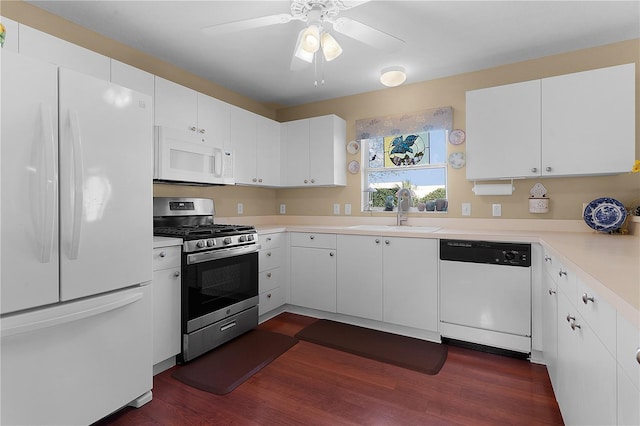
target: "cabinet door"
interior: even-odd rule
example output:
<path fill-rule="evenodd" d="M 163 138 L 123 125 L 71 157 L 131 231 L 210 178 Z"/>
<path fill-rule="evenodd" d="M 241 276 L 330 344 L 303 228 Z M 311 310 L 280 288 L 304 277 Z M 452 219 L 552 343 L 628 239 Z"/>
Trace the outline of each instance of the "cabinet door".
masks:
<path fill-rule="evenodd" d="M 224 102 L 198 92 L 197 97 L 197 120 L 198 132 L 203 142 L 210 146 L 219 148 L 228 152 L 232 149 L 230 141 L 230 105 Z"/>
<path fill-rule="evenodd" d="M 162 78 L 155 76 L 155 95 L 154 99 L 155 113 L 155 124 L 181 130 L 197 131 L 197 92 L 191 89 Z"/>
<path fill-rule="evenodd" d="M 309 184 L 309 119 L 303 119 L 284 123 L 282 139 L 283 140 L 281 157 L 282 183 L 286 186 L 304 186 Z"/>
<path fill-rule="evenodd" d="M 181 296 L 181 289 L 180 266 L 174 268 L 158 270 L 153 272 L 152 284 L 153 288 L 153 364 L 156 364 L 180 353 L 181 347 L 181 308 L 180 304 Z"/>
<path fill-rule="evenodd" d="M 426 330 L 436 331 L 438 326 L 438 244 L 436 239 L 404 238 L 396 238 L 384 237 L 383 260 L 383 321 Z"/>
<path fill-rule="evenodd" d="M 255 114 L 237 107 L 232 107 L 230 114 L 230 135 L 234 150 L 234 172 L 236 183 L 245 184 L 257 184 L 256 169 L 256 126 L 257 120 Z"/>
<path fill-rule="evenodd" d="M 542 345 L 543 357 L 553 386 L 557 389 L 557 358 L 558 332 L 557 287 L 555 282 L 546 270 L 542 272 L 543 277 L 542 296 Z"/>
<path fill-rule="evenodd" d="M 336 250 L 301 247 L 291 247 L 291 304 L 336 313 Z"/>
<path fill-rule="evenodd" d="M 5 51 L 11 51 L 17 53 L 19 50 L 18 41 L 19 23 L 5 17 L 0 16 L 0 22 L 5 26 L 6 32 L 4 44 L 2 48 Z"/>
<path fill-rule="evenodd" d="M 335 116 L 331 115 L 327 116 L 315 117 L 309 120 L 309 180 L 311 185 L 346 185 L 346 170 L 345 166 L 346 156 L 346 143 L 344 131 L 344 121 Z"/>
<path fill-rule="evenodd" d="M 544 175 L 581 175 L 619 173 L 628 172 L 631 167 L 631 159 L 635 158 L 635 64 L 624 65 L 548 78 L 542 80 L 542 166 Z"/>
<path fill-rule="evenodd" d="M 383 317 L 382 312 L 383 301 L 382 294 L 382 237 L 376 236 L 338 235 L 337 240 L 338 252 L 342 254 L 337 261 L 337 312 L 344 314 L 381 321 Z"/>
<path fill-rule="evenodd" d="M 540 142 L 541 144 L 540 80 L 525 82 L 471 91 L 466 93 L 466 179 L 486 179 L 539 176 L 541 159 Z"/>
<path fill-rule="evenodd" d="M 257 116 L 256 151 L 256 176 L 258 181 L 258 185 L 273 186 L 280 186 L 280 123 L 261 116 Z"/>
<path fill-rule="evenodd" d="M 154 78 L 153 74 L 147 72 L 113 59 L 111 59 L 111 82 L 153 97 L 154 95 Z"/>

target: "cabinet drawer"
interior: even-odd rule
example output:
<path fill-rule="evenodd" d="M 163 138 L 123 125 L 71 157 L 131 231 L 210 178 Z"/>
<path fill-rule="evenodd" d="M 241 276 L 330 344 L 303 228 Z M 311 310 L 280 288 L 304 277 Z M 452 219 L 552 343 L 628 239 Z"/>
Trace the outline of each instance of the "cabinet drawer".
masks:
<path fill-rule="evenodd" d="M 267 249 L 277 247 L 281 247 L 283 243 L 284 234 L 280 233 L 272 234 L 259 235 L 259 243 L 263 249 Z"/>
<path fill-rule="evenodd" d="M 259 293 L 263 293 L 281 285 L 282 278 L 281 276 L 282 272 L 282 268 L 275 268 L 259 273 Z"/>
<path fill-rule="evenodd" d="M 261 249 L 259 252 L 259 271 L 263 271 L 281 266 L 282 262 L 282 257 L 281 248 L 272 248 L 270 249 Z"/>
<path fill-rule="evenodd" d="M 177 267 L 181 266 L 181 246 L 172 246 L 170 247 L 161 247 L 153 249 L 153 271 L 169 268 Z"/>
<path fill-rule="evenodd" d="M 616 311 L 603 299 L 596 293 L 587 286 L 580 280 L 580 279 L 576 279 L 577 298 L 575 302 L 578 311 L 589 325 L 611 354 L 616 355 Z"/>
<path fill-rule="evenodd" d="M 551 266 L 547 270 L 560 289 L 566 294 L 571 302 L 575 304 L 576 296 L 576 276 L 572 271 L 567 269 L 565 265 L 555 256 L 551 256 L 551 261 L 545 261 L 545 265 L 551 263 Z"/>
<path fill-rule="evenodd" d="M 308 233 L 292 233 L 290 237 L 291 239 L 291 246 L 296 246 L 318 248 L 323 248 L 336 249 L 336 234 Z"/>
<path fill-rule="evenodd" d="M 259 304 L 258 308 L 259 312 L 259 315 L 266 313 L 278 307 L 283 305 L 285 302 L 284 292 L 281 286 L 273 289 L 259 295 Z"/>

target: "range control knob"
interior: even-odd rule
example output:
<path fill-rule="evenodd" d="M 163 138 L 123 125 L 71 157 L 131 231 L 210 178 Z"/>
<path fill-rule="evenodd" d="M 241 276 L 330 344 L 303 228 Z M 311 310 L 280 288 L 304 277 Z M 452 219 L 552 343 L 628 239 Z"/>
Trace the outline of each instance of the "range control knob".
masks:
<path fill-rule="evenodd" d="M 199 248 L 204 248 L 206 246 L 206 242 L 203 240 L 199 240 L 198 242 L 197 240 L 196 246 Z"/>
<path fill-rule="evenodd" d="M 238 241 L 241 242 L 245 242 L 247 240 L 246 236 L 242 235 L 240 237 L 239 235 Z"/>
<path fill-rule="evenodd" d="M 223 242 L 226 246 L 227 245 L 232 243 L 232 239 L 230 237 L 225 237 L 227 238 L 224 238 Z"/>
<path fill-rule="evenodd" d="M 508 260 L 513 260 L 514 258 L 515 257 L 513 252 L 505 252 L 504 255 L 505 259 Z"/>
<path fill-rule="evenodd" d="M 252 234 L 248 234 L 250 235 L 247 235 L 247 241 L 252 241 L 254 240 L 254 236 Z"/>
<path fill-rule="evenodd" d="M 213 247 L 215 245 L 215 241 L 211 239 L 207 240 L 207 246 L 209 247 Z"/>

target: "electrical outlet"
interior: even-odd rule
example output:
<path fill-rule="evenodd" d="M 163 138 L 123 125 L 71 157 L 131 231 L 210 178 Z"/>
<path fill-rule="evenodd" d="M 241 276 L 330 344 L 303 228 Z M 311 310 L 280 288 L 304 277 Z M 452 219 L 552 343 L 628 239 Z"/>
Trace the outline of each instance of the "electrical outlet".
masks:
<path fill-rule="evenodd" d="M 345 204 L 344 207 L 344 211 L 345 215 L 351 215 L 351 204 Z"/>
<path fill-rule="evenodd" d="M 501 204 L 493 204 L 492 207 L 492 214 L 494 217 L 498 217 L 501 216 Z"/>
<path fill-rule="evenodd" d="M 286 204 L 280 204 L 280 210 L 279 208 L 280 214 L 286 214 Z"/>
<path fill-rule="evenodd" d="M 471 203 L 462 203 L 461 214 L 463 216 L 471 216 Z"/>
<path fill-rule="evenodd" d="M 333 203 L 333 214 L 335 215 L 339 215 L 340 213 L 340 205 L 339 203 L 335 203 L 334 205 Z"/>
<path fill-rule="evenodd" d="M 240 215 L 242 215 L 244 211 L 243 204 L 244 203 L 238 203 L 237 206 L 237 213 Z"/>

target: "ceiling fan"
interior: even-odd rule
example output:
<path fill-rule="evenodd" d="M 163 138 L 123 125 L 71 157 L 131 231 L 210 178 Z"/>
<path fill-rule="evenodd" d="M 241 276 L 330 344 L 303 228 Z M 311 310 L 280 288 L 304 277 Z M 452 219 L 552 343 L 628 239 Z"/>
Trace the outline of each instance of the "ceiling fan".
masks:
<path fill-rule="evenodd" d="M 290 14 L 279 14 L 248 19 L 209 26 L 202 29 L 205 34 L 213 36 L 279 24 L 285 24 L 291 21 L 303 21 L 307 26 L 300 31 L 294 52 L 294 57 L 308 63 L 313 62 L 316 51 L 321 50 L 326 61 L 330 61 L 338 57 L 342 52 L 342 48 L 327 30 L 327 25 L 331 25 L 334 31 L 381 50 L 392 52 L 398 50 L 404 45 L 404 41 L 389 34 L 347 17 L 337 17 L 340 11 L 353 8 L 369 1 L 323 0 L 291 0 Z M 296 68 L 292 61 L 292 69 Z"/>

